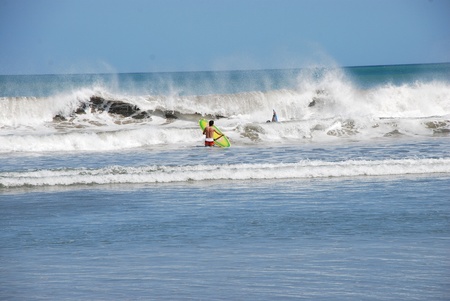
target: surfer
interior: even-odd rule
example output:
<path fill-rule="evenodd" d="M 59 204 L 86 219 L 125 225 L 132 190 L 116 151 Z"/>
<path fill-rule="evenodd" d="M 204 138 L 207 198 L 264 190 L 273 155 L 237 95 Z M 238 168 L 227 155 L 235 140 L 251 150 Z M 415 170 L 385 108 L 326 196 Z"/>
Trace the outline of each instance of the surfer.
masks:
<path fill-rule="evenodd" d="M 215 139 L 217 139 L 223 136 L 223 134 L 219 133 L 214 127 L 214 121 L 212 120 L 209 121 L 209 126 L 205 127 L 205 128 L 202 134 L 206 136 L 205 141 L 205 146 L 214 146 L 214 141 L 213 137 L 214 133 L 216 133 L 220 136 Z"/>
<path fill-rule="evenodd" d="M 278 118 L 275 110 L 273 108 L 273 115 L 271 120 L 267 120 L 266 123 L 274 122 L 278 122 Z"/>
<path fill-rule="evenodd" d="M 273 122 L 278 122 L 278 118 L 275 110 L 273 109 L 272 123 Z"/>

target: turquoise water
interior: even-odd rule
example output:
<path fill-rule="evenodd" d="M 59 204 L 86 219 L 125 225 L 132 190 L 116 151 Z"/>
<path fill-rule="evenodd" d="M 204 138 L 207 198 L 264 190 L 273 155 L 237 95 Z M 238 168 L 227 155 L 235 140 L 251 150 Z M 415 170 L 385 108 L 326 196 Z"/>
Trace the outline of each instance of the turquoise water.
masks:
<path fill-rule="evenodd" d="M 8 77 L 22 92 L 2 90 L 0 126 L 0 300 L 7 300 L 140 300 L 447 300 L 450 293 L 450 152 L 450 95 L 448 65 L 358 67 L 350 70 L 238 71 L 227 73 L 200 73 L 109 75 L 69 76 L 62 83 L 59 76 Z M 151 114 L 151 118 L 138 120 L 102 111 L 74 113 L 80 104 L 88 104 L 92 96 L 130 103 Z M 197 123 L 198 117 L 219 115 L 216 123 L 232 141 L 232 148 L 203 148 L 203 138 Z M 280 123 L 266 123 L 274 107 L 277 111 Z M 177 119 L 166 118 L 160 112 L 177 111 Z M 52 119 L 57 113 L 66 120 Z"/>
<path fill-rule="evenodd" d="M 307 69 L 294 69 L 233 71 L 180 72 L 156 73 L 90 74 L 60 75 L 0 75 L 0 97 L 25 96 L 45 97 L 59 93 L 92 86 L 101 86 L 115 92 L 126 92 L 130 94 L 165 94 L 176 93 L 180 95 L 199 95 L 220 93 L 225 94 L 253 91 L 267 91 L 287 88 L 296 89 L 298 85 L 297 76 L 307 73 L 315 80 L 326 77 L 330 70 L 343 71 L 353 82 L 361 87 L 367 88 L 390 83 L 398 85 L 415 82 L 448 81 L 450 77 L 450 64 L 427 64 L 425 65 L 371 66 L 338 68 L 315 67 Z"/>

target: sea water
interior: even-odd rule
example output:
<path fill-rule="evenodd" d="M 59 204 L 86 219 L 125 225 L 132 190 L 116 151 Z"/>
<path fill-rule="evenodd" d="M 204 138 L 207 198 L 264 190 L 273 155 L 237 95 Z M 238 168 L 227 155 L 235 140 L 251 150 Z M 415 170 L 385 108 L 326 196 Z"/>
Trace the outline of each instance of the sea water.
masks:
<path fill-rule="evenodd" d="M 450 293 L 450 64 L 242 71 L 133 74 L 0 76 L 0 300 L 6 300 L 345 300 L 449 300 Z M 204 117 L 214 119 L 216 124 L 231 140 L 231 148 L 205 148 L 198 120 Z M 106 107 L 115 102 L 129 104 L 148 115 L 142 119 L 111 113 Z M 94 98 L 101 99 L 107 106 L 100 111 L 93 107 Z M 272 109 L 277 112 L 279 122 L 271 123 Z"/>

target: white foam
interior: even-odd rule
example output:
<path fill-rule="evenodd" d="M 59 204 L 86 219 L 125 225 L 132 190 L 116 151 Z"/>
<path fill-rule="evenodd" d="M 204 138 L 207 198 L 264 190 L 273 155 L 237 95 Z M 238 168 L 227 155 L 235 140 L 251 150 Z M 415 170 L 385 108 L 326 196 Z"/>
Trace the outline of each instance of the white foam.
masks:
<path fill-rule="evenodd" d="M 43 98 L 27 97 L 6 97 L 0 98 L 0 127 L 5 126 L 11 127 L 30 126 L 37 126 L 53 120 L 56 115 L 69 116 L 78 108 L 81 103 L 87 101 L 94 92 L 89 89 L 82 89 L 77 91 L 65 94 L 61 94 L 50 97 Z"/>
<path fill-rule="evenodd" d="M 202 139 L 202 134 L 200 130 L 196 128 L 187 129 L 147 125 L 143 125 L 138 128 L 133 126 L 122 128 L 117 131 L 117 124 L 114 131 L 114 127 L 110 127 L 109 131 L 105 130 L 89 131 L 82 130 L 59 133 L 27 133 L 19 135 L 0 135 L 0 153 L 17 152 L 49 152 L 72 151 L 109 151 L 150 146 L 163 145 L 192 145 L 199 144 Z"/>
<path fill-rule="evenodd" d="M 0 152 L 69 151 L 114 150 L 165 144 L 177 145 L 182 141 L 188 144 L 197 144 L 201 139 L 201 133 L 192 114 L 227 116 L 215 122 L 232 141 L 233 145 L 263 142 L 293 142 L 333 140 L 337 138 L 350 138 L 359 140 L 377 138 L 388 135 L 433 136 L 436 128 L 428 124 L 436 123 L 441 133 L 450 131 L 450 84 L 438 81 L 418 82 L 400 85 L 387 84 L 366 89 L 357 88 L 346 76 L 342 70 L 337 68 L 324 71 L 318 78 L 313 69 L 306 69 L 297 77 L 297 86 L 293 89 L 286 89 L 266 91 L 254 91 L 229 94 L 192 95 L 183 96 L 177 93 L 175 87 L 169 95 L 125 95 L 113 93 L 102 87 L 84 88 L 44 98 L 0 98 Z M 86 110 L 85 114 L 74 114 L 75 110 L 88 101 L 93 95 L 109 100 L 118 100 L 138 106 L 141 110 L 158 111 L 176 111 L 182 118 L 169 124 L 163 118 L 155 116 L 150 119 L 138 120 L 111 114 Z M 265 123 L 272 117 L 272 108 L 278 112 L 279 124 Z M 52 121 L 57 114 L 67 118 L 64 122 Z"/>
<path fill-rule="evenodd" d="M 114 166 L 96 169 L 88 169 L 84 168 L 72 169 L 41 170 L 18 172 L 6 172 L 0 173 L 0 187 L 49 186 L 83 185 L 100 184 L 127 184 L 150 183 L 164 183 L 211 180 L 241 180 L 264 179 L 291 179 L 314 178 L 376 176 L 389 176 L 393 175 L 450 173 L 450 159 L 401 159 L 397 160 L 352 160 L 337 162 L 315 161 L 301 161 L 297 163 L 285 164 L 281 163 L 275 164 L 251 164 L 217 165 L 170 166 L 160 165 L 133 167 Z"/>

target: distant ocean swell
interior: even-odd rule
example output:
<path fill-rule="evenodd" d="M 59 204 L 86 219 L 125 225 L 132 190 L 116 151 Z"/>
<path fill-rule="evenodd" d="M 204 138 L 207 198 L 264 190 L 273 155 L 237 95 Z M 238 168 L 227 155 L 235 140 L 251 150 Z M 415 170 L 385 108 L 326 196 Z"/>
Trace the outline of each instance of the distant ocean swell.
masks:
<path fill-rule="evenodd" d="M 340 177 L 385 176 L 415 174 L 450 174 L 450 159 L 419 159 L 363 160 L 353 160 L 334 162 L 329 162 L 317 160 L 307 160 L 296 163 L 260 164 L 197 165 L 179 166 L 151 166 L 135 167 L 113 166 L 95 169 L 80 168 L 70 169 L 49 169 L 0 173 L 0 187 L 6 188 L 23 187 L 79 185 L 108 184 L 168 183 L 190 181 L 219 180 L 283 179 L 321 178 Z"/>

